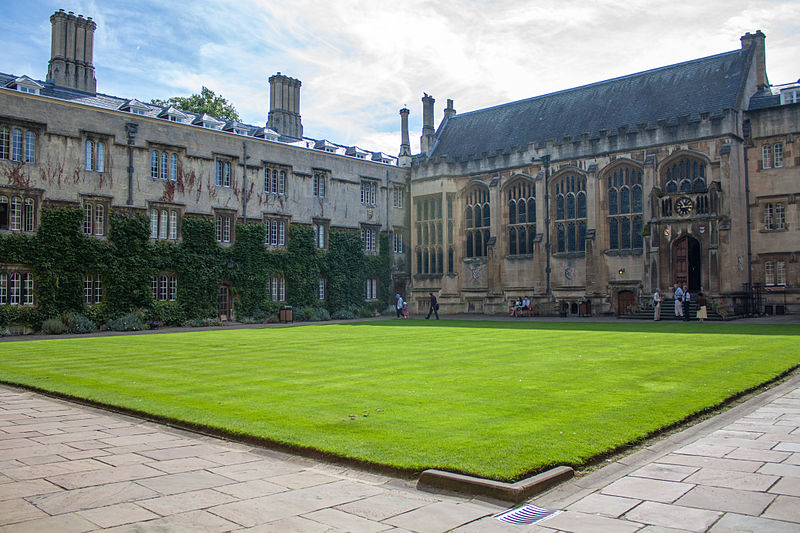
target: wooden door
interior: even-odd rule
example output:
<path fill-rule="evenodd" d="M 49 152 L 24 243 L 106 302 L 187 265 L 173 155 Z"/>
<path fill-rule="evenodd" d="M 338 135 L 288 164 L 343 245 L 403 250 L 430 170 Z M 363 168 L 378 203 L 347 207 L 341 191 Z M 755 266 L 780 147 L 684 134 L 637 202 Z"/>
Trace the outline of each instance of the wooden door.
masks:
<path fill-rule="evenodd" d="M 673 283 L 683 286 L 684 285 L 688 285 L 689 269 L 688 246 L 688 237 L 683 237 L 676 242 L 673 248 Z"/>
<path fill-rule="evenodd" d="M 617 311 L 618 315 L 624 315 L 629 313 L 631 307 L 636 300 L 636 297 L 633 291 L 627 290 L 623 290 L 618 293 L 617 306 Z"/>

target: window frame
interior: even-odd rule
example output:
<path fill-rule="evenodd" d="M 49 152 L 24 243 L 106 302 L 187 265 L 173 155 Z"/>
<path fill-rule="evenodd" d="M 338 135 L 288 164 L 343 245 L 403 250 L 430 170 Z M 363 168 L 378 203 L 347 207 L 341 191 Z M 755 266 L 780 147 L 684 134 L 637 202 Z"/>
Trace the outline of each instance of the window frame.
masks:
<path fill-rule="evenodd" d="M 178 205 L 160 202 L 151 202 L 148 206 L 148 215 L 150 219 L 150 233 L 149 238 L 154 241 L 178 242 L 180 238 L 181 232 L 180 228 L 183 215 L 183 207 Z"/>

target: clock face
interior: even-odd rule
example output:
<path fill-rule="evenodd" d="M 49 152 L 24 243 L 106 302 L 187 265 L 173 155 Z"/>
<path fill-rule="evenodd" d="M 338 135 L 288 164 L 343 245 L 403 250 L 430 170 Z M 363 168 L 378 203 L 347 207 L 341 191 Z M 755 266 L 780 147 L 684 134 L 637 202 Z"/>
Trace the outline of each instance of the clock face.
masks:
<path fill-rule="evenodd" d="M 675 209 L 678 215 L 683 216 L 688 216 L 692 212 L 693 206 L 691 199 L 684 197 L 677 200 L 675 204 Z"/>

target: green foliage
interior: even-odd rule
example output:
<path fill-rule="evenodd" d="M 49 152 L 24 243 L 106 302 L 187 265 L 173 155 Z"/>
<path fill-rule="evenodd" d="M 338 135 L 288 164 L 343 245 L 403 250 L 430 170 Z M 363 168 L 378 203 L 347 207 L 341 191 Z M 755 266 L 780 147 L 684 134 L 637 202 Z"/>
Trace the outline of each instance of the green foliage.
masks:
<path fill-rule="evenodd" d="M 60 318 L 51 318 L 46 320 L 42 323 L 41 330 L 43 334 L 50 335 L 59 335 L 67 332 L 68 328 Z"/>
<path fill-rule="evenodd" d="M 81 231 L 83 213 L 79 208 L 43 209 L 37 235 L 0 235 L 0 263 L 29 265 L 36 280 L 35 308 L 24 306 L 0 306 L 0 326 L 22 325 L 38 330 L 45 318 L 79 314 L 98 325 L 133 312 L 141 319 L 177 326 L 191 319 L 201 320 L 217 315 L 218 288 L 224 284 L 230 287 L 236 318 L 244 321 L 265 322 L 277 313 L 282 303 L 272 301 L 269 292 L 270 275 L 283 275 L 286 281 L 287 304 L 295 307 L 295 320 L 305 319 L 298 311 L 306 307 L 308 319 L 326 320 L 325 313 L 347 310 L 354 316 L 370 316 L 387 306 L 390 277 L 388 236 L 380 235 L 380 255 L 364 256 L 359 235 L 356 231 L 337 230 L 331 231 L 328 251 L 316 249 L 312 228 L 307 225 L 289 225 L 287 249 L 271 250 L 264 246 L 264 224 L 237 225 L 234 244 L 226 249 L 216 242 L 214 223 L 209 220 L 187 216 L 182 219 L 181 242 L 151 242 L 149 219 L 141 214 L 118 211 L 111 214 L 108 241 L 85 236 Z M 178 281 L 177 302 L 154 302 L 152 291 L 152 278 L 161 273 L 174 275 Z M 87 275 L 100 276 L 104 302 L 88 306 L 83 302 L 84 280 Z M 367 302 L 363 301 L 366 276 L 379 278 L 379 300 Z M 328 299 L 322 303 L 316 298 L 319 277 L 327 278 Z"/>
<path fill-rule="evenodd" d="M 145 325 L 141 319 L 134 313 L 129 313 L 121 317 L 112 320 L 106 323 L 106 329 L 112 331 L 139 331 L 145 329 Z"/>
<path fill-rule="evenodd" d="M 330 317 L 334 320 L 350 320 L 355 319 L 355 314 L 348 310 L 339 310 L 333 313 Z"/>
<path fill-rule="evenodd" d="M 167 326 L 180 326 L 186 319 L 183 308 L 176 302 L 168 301 L 159 301 L 154 303 L 152 310 L 149 314 L 149 321 L 162 323 Z"/>
<path fill-rule="evenodd" d="M 61 317 L 61 319 L 68 331 L 75 334 L 85 334 L 94 332 L 97 328 L 95 322 L 84 315 L 70 312 L 65 312 Z"/>
<path fill-rule="evenodd" d="M 225 120 L 239 120 L 239 116 L 234 106 L 227 101 L 223 96 L 218 96 L 204 85 L 201 89 L 200 94 L 193 94 L 188 97 L 171 97 L 166 100 L 158 99 L 152 99 L 150 103 L 157 106 L 167 107 L 171 105 L 182 110 L 200 114 L 206 113 L 214 117 Z"/>

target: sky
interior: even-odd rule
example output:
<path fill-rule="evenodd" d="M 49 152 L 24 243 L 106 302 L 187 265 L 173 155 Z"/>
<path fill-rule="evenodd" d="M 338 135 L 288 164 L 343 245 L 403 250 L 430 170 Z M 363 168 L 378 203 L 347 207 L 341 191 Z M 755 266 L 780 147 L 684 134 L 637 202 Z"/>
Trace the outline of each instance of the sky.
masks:
<path fill-rule="evenodd" d="M 94 62 L 98 92 L 145 101 L 199 93 L 203 85 L 231 101 L 246 124 L 265 125 L 269 108 L 267 79 L 277 72 L 302 80 L 300 107 L 305 136 L 397 155 L 400 143 L 400 108 L 409 107 L 412 152 L 419 151 L 423 91 L 435 97 L 435 126 L 440 122 L 448 98 L 460 113 L 527 98 L 741 48 L 740 36 L 761 29 L 766 35 L 767 72 L 772 85 L 793 82 L 800 78 L 800 0 L 583 0 L 233 0 L 110 0 L 2 0 L 0 72 L 45 79 L 50 52 L 50 15 L 61 8 L 95 20 Z"/>

